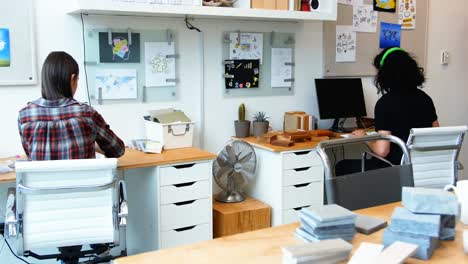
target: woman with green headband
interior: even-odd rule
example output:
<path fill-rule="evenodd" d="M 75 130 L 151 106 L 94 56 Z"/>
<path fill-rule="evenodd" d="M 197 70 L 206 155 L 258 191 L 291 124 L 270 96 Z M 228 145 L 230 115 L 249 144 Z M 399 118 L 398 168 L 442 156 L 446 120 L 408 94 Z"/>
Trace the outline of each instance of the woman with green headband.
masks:
<path fill-rule="evenodd" d="M 375 130 L 382 135 L 395 135 L 405 142 L 407 142 L 411 128 L 438 127 L 439 125 L 435 107 L 432 100 L 425 92 L 421 90 L 425 81 L 424 70 L 417 63 L 407 52 L 400 48 L 395 47 L 383 50 L 380 54 L 375 57 L 373 65 L 377 68 L 377 73 L 374 82 L 381 97 L 376 104 L 374 113 L 375 123 Z M 388 160 L 393 164 L 399 164 L 402 156 L 401 150 L 397 147 L 392 145 L 387 141 L 376 141 L 368 144 L 374 153 Z M 339 163 L 336 168 L 336 175 L 342 175 L 360 171 L 360 165 L 359 161 L 355 166 L 353 161 L 345 161 Z M 375 158 L 374 162 L 369 162 L 369 169 L 373 169 L 386 166 Z M 353 132 L 353 137 L 360 137 L 366 135 L 364 130 L 357 130 Z"/>

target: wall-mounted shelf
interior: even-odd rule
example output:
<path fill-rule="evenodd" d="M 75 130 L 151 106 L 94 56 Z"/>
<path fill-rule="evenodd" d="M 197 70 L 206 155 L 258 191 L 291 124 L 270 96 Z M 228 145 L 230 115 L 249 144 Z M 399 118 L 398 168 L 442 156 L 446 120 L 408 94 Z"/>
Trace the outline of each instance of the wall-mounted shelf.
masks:
<path fill-rule="evenodd" d="M 284 21 L 309 21 L 336 20 L 337 16 L 337 0 L 322 0 L 319 10 L 308 12 L 277 10 L 234 8 L 195 6 L 170 5 L 130 2 L 118 2 L 110 0 L 76 0 L 74 7 L 73 6 L 68 14 L 82 14 L 80 13 L 99 15 L 120 15 L 143 16 L 168 17 L 183 17 L 188 16 L 196 18 L 238 19 L 247 20 Z"/>

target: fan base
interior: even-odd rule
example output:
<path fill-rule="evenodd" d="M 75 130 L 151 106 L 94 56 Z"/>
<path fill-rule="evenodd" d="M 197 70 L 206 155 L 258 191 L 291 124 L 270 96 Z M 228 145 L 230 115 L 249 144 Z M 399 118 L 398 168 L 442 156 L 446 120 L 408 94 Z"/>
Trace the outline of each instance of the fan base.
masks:
<path fill-rule="evenodd" d="M 243 195 L 239 192 L 235 191 L 231 192 L 227 191 L 222 191 L 222 192 L 215 196 L 215 199 L 220 202 L 227 203 L 236 203 L 244 201 L 245 199 L 244 195 Z"/>

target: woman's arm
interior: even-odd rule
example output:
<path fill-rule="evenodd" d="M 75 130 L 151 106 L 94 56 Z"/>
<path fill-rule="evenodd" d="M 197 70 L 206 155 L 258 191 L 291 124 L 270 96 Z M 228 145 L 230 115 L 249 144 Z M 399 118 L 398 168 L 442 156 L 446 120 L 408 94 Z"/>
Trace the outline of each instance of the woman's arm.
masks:
<path fill-rule="evenodd" d="M 377 140 L 379 141 L 374 141 L 367 143 L 369 147 L 374 153 L 383 158 L 384 158 L 389 154 L 390 150 L 390 142 L 385 140 Z M 365 131 L 361 129 L 360 130 L 356 130 L 351 134 L 355 137 L 361 137 L 366 135 Z M 391 131 L 379 130 L 378 132 L 380 135 L 387 136 L 391 135 Z"/>
<path fill-rule="evenodd" d="M 432 123 L 432 127 L 440 127 L 440 125 L 438 120 L 436 120 Z"/>

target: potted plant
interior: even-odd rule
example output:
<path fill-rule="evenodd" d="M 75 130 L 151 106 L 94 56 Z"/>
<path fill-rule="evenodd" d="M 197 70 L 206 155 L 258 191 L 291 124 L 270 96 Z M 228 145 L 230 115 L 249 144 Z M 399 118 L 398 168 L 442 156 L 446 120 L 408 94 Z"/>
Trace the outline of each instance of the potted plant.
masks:
<path fill-rule="evenodd" d="M 236 122 L 235 120 L 235 131 L 236 137 L 241 138 L 245 138 L 250 136 L 250 122 L 249 120 L 245 120 L 245 105 L 242 103 L 239 107 L 238 112 L 239 118 Z"/>
<path fill-rule="evenodd" d="M 253 135 L 257 137 L 259 137 L 268 132 L 269 124 L 269 120 L 268 122 L 269 117 L 267 117 L 265 112 L 256 112 L 254 116 L 253 127 Z"/>

